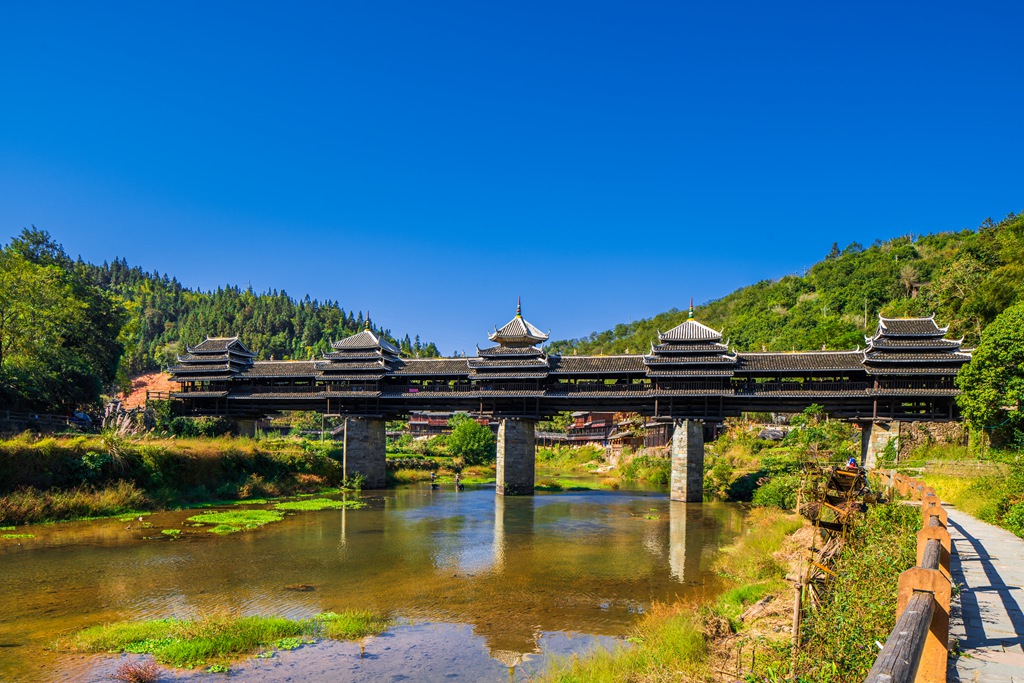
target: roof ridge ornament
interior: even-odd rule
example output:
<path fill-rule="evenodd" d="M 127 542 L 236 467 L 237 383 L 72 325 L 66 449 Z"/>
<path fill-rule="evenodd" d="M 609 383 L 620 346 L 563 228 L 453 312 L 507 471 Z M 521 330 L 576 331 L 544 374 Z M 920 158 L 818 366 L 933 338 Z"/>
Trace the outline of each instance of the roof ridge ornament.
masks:
<path fill-rule="evenodd" d="M 522 317 L 521 306 L 521 294 L 517 299 L 517 306 L 516 315 L 517 319 Z"/>
<path fill-rule="evenodd" d="M 690 300 L 690 304 L 689 308 L 688 319 L 693 319 L 694 317 L 694 312 L 693 299 L 691 296 Z"/>

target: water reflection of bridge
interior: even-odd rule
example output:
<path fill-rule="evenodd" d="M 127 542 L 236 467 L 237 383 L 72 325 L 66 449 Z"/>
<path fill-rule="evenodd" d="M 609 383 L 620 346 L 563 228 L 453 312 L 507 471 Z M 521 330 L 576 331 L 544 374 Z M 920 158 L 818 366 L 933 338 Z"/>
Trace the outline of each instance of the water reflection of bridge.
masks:
<path fill-rule="evenodd" d="M 880 319 L 864 350 L 786 353 L 737 353 L 716 331 L 692 319 L 658 336 L 646 354 L 603 356 L 550 356 L 540 347 L 549 337 L 518 314 L 488 337 L 495 344 L 469 358 L 401 359 L 398 349 L 370 329 L 334 343 L 332 352 L 310 361 L 258 361 L 238 338 L 212 338 L 188 349 L 171 372 L 181 391 L 170 394 L 180 414 L 229 415 L 250 429 L 256 417 L 283 410 L 312 410 L 346 417 L 345 442 L 347 471 L 365 474 L 368 488 L 384 486 L 385 420 L 420 410 L 460 410 L 490 415 L 499 420 L 498 493 L 525 494 L 534 492 L 534 422 L 564 410 L 632 411 L 674 423 L 672 498 L 698 503 L 702 498 L 703 422 L 716 422 L 743 412 L 795 412 L 817 403 L 834 417 L 864 422 L 864 453 L 868 466 L 879 445 L 884 448 L 890 422 L 957 420 L 955 375 L 970 356 L 930 318 Z"/>
<path fill-rule="evenodd" d="M 711 567 L 720 549 L 742 531 L 742 514 L 733 505 L 698 505 L 616 493 L 616 502 L 629 501 L 629 513 L 615 518 L 594 516 L 608 509 L 608 496 L 593 494 L 565 494 L 527 498 L 495 497 L 493 520 L 482 513 L 453 525 L 450 519 L 442 523 L 425 509 L 413 510 L 413 521 L 429 521 L 445 530 L 428 534 L 439 547 L 431 555 L 434 572 L 465 582 L 461 590 L 477 598 L 499 590 L 516 602 L 516 609 L 498 614 L 453 606 L 452 619 L 471 624 L 476 634 L 483 637 L 492 656 L 507 664 L 514 665 L 541 651 L 541 639 L 554 632 L 618 636 L 653 599 L 677 598 L 695 598 L 716 590 L 721 580 Z M 642 537 L 642 552 L 637 552 L 637 527 Z M 677 588 L 666 588 L 666 578 Z"/>

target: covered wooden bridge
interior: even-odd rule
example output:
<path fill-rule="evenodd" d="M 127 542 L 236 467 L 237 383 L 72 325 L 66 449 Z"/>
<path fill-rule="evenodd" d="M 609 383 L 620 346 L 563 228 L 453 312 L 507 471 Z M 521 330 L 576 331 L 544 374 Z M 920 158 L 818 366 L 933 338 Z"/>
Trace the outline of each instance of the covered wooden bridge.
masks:
<path fill-rule="evenodd" d="M 659 336 L 647 354 L 596 356 L 546 354 L 541 345 L 549 338 L 517 312 L 512 320 L 488 336 L 492 344 L 472 357 L 421 359 L 401 358 L 398 349 L 369 328 L 337 342 L 321 358 L 307 361 L 261 361 L 237 338 L 209 338 L 188 350 L 169 371 L 181 390 L 171 394 L 179 414 L 228 416 L 244 423 L 282 410 L 310 410 L 349 418 L 349 466 L 367 476 L 368 487 L 384 485 L 384 420 L 423 410 L 468 411 L 499 419 L 498 493 L 529 493 L 533 490 L 534 422 L 566 410 L 633 412 L 674 423 L 672 497 L 697 502 L 702 495 L 703 425 L 746 412 L 796 412 L 816 403 L 833 417 L 866 423 L 864 456 L 870 465 L 875 452 L 886 445 L 889 422 L 957 420 L 955 375 L 971 356 L 931 318 L 879 319 L 876 333 L 858 350 L 779 353 L 736 353 L 724 342 L 720 333 L 694 320 L 692 306 L 689 319 Z"/>

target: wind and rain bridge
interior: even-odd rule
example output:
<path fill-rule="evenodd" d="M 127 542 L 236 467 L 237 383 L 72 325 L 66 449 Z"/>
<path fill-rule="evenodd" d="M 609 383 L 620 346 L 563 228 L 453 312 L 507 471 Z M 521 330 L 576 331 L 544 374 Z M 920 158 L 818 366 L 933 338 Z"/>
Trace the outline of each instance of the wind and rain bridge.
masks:
<path fill-rule="evenodd" d="M 817 403 L 832 417 L 863 423 L 863 464 L 869 468 L 899 422 L 957 420 L 955 375 L 971 356 L 931 318 L 879 318 L 876 332 L 858 350 L 798 352 L 734 352 L 719 332 L 693 319 L 692 305 L 688 320 L 659 336 L 646 354 L 598 355 L 559 355 L 546 353 L 541 346 L 550 337 L 523 318 L 520 305 L 510 322 L 488 335 L 492 344 L 472 357 L 402 358 L 397 348 L 372 330 L 368 319 L 365 331 L 332 343 L 333 350 L 309 361 L 261 361 L 236 337 L 209 338 L 188 350 L 169 371 L 181 389 L 171 394 L 177 414 L 230 417 L 251 430 L 257 418 L 284 410 L 314 411 L 346 418 L 348 471 L 365 475 L 367 489 L 385 486 L 385 421 L 423 410 L 466 411 L 498 420 L 497 494 L 531 494 L 534 489 L 535 423 L 562 411 L 634 412 L 673 424 L 671 499 L 697 503 L 702 500 L 704 428 L 745 412 L 797 412 Z"/>

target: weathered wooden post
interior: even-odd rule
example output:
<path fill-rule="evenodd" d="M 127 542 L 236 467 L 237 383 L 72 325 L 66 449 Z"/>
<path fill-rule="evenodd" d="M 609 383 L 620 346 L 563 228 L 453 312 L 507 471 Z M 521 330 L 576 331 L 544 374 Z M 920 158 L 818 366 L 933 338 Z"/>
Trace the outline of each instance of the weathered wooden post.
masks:
<path fill-rule="evenodd" d="M 934 603 L 928 626 L 928 630 L 920 657 L 920 663 L 913 683 L 946 683 L 948 653 L 947 648 L 951 591 L 949 580 L 938 570 L 915 567 L 902 572 L 898 586 L 898 615 L 902 615 L 915 596 L 929 593 Z"/>

